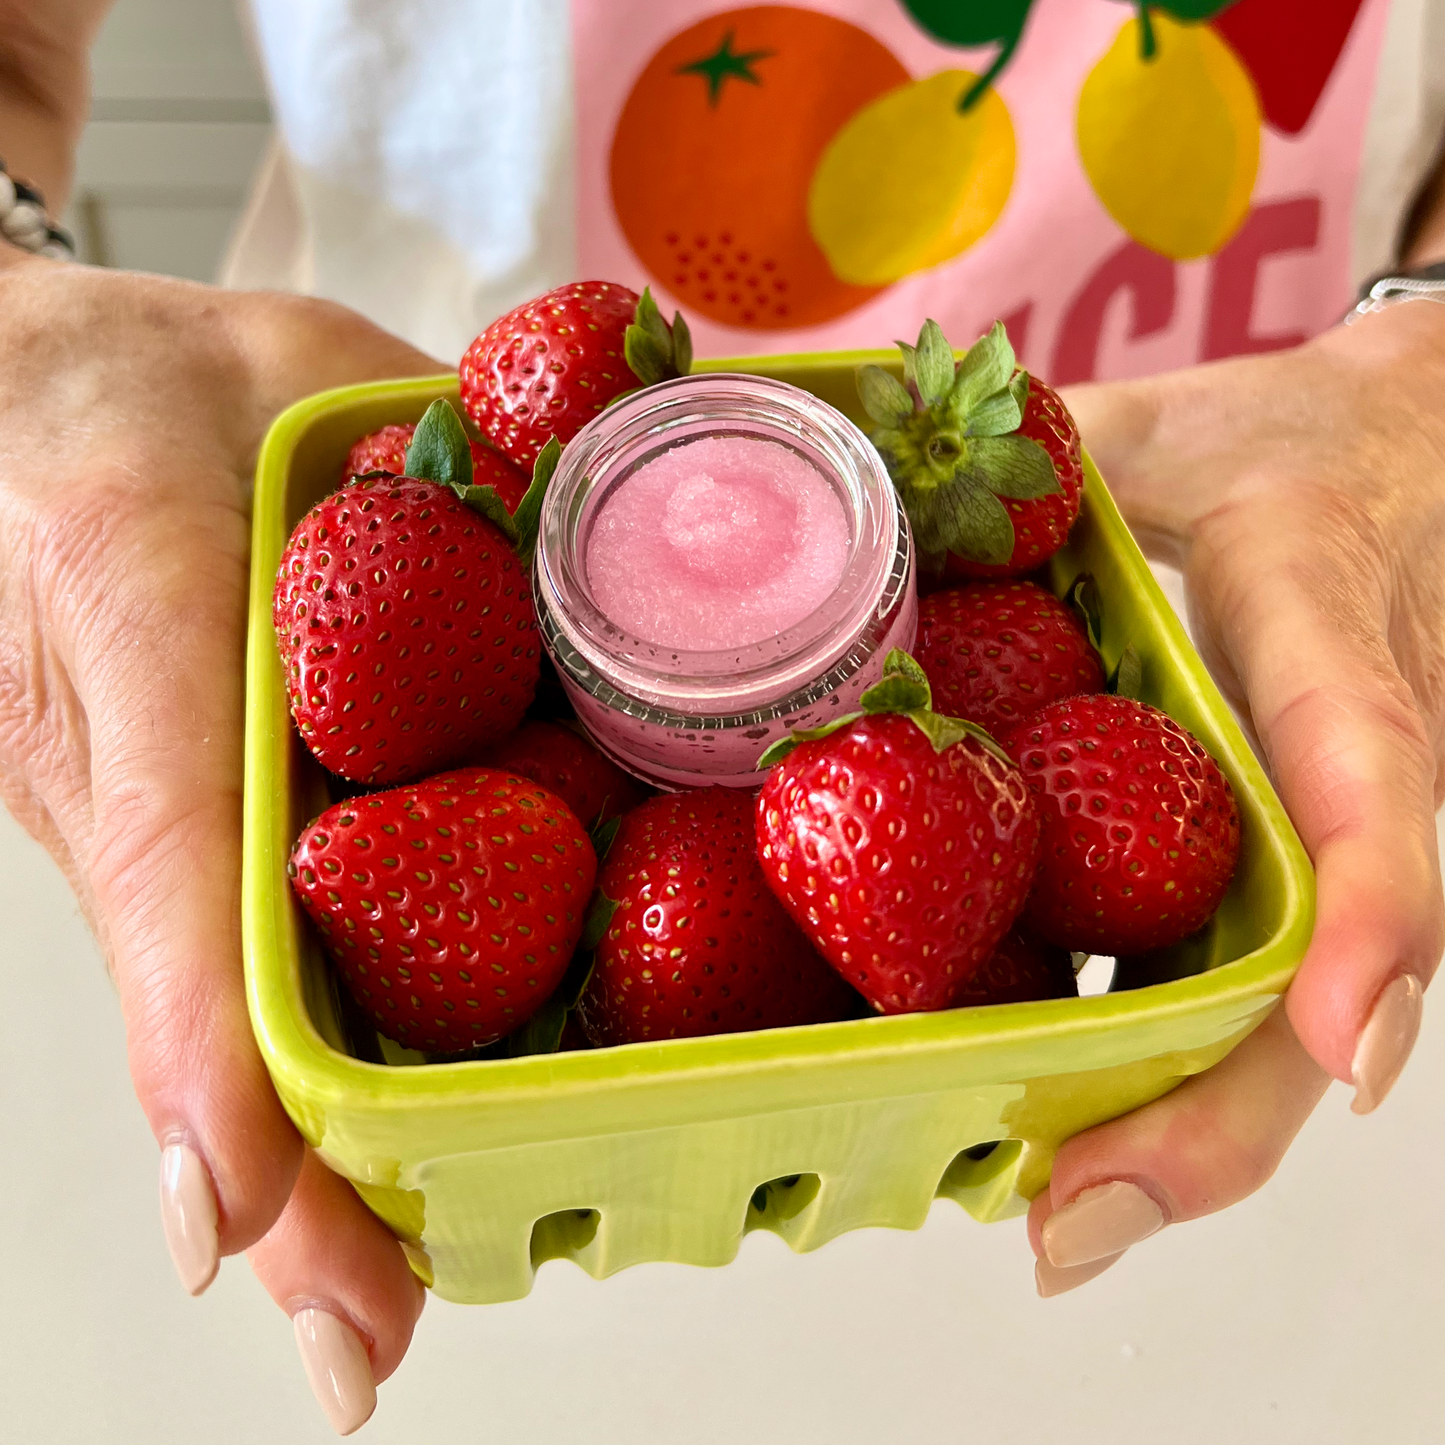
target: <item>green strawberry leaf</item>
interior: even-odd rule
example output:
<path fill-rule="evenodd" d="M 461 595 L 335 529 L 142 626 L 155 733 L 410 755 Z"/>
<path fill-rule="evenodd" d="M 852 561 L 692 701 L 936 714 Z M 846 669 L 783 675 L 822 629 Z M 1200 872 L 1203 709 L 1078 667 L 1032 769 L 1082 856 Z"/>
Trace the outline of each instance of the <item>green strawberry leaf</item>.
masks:
<path fill-rule="evenodd" d="M 619 903 L 609 898 L 600 888 L 593 893 L 577 950 L 590 953 L 598 947 L 605 936 Z M 576 996 L 581 997 L 581 988 Z"/>
<path fill-rule="evenodd" d="M 918 683 L 927 684 L 928 680 L 926 672 L 914 657 L 901 648 L 892 648 L 885 657 L 884 664 L 885 674 L 898 673 Z"/>
<path fill-rule="evenodd" d="M 1026 500 L 1063 493 L 1052 463 L 1040 444 L 1028 438 L 1017 436 L 982 436 L 971 442 L 970 451 L 974 473 L 994 495 L 1015 500 Z"/>
<path fill-rule="evenodd" d="M 891 476 L 896 478 L 902 474 L 899 458 L 901 448 L 900 444 L 905 440 L 902 433 L 896 428 L 880 426 L 869 435 L 869 439 L 875 449 L 879 454 Z M 901 493 L 902 486 L 900 482 L 899 487 Z"/>
<path fill-rule="evenodd" d="M 1016 431 L 1022 420 L 1022 412 L 1017 400 L 1011 389 L 1005 388 L 986 398 L 973 407 L 966 417 L 957 419 L 965 426 L 965 435 L 969 437 L 998 437 Z"/>
<path fill-rule="evenodd" d="M 925 734 L 936 751 L 941 753 L 954 744 L 970 737 L 1001 761 L 1013 766 L 1013 760 L 997 741 L 983 728 L 972 721 L 950 717 L 923 709 L 904 713 Z"/>
<path fill-rule="evenodd" d="M 557 1052 L 569 1012 L 575 1009 L 587 987 L 595 965 L 595 951 L 602 940 L 619 905 L 605 895 L 599 887 L 594 891 L 580 938 L 564 976 L 555 990 L 526 1024 L 503 1041 L 508 1057 Z M 599 861 L 604 857 L 621 819 L 614 819 L 598 825 L 592 834 Z"/>
<path fill-rule="evenodd" d="M 658 343 L 652 335 L 637 325 L 627 327 L 624 340 L 624 355 L 628 366 L 646 388 L 667 378 L 670 367 L 670 347 Z"/>
<path fill-rule="evenodd" d="M 675 311 L 672 326 L 673 363 L 678 375 L 685 376 L 690 374 L 693 361 L 693 343 L 688 325 L 680 311 Z"/>
<path fill-rule="evenodd" d="M 515 521 L 495 488 L 490 485 L 471 485 L 461 486 L 451 483 L 452 489 L 464 504 L 494 524 L 514 547 L 518 545 L 519 536 Z"/>
<path fill-rule="evenodd" d="M 926 321 L 915 348 L 899 342 L 906 382 L 925 408 L 904 414 L 898 394 L 878 377 L 859 369 L 858 385 L 868 410 L 878 423 L 869 438 L 888 471 L 913 530 L 922 564 L 936 571 L 950 551 L 984 564 L 1003 565 L 1010 559 L 1015 543 L 1013 522 L 999 498 L 1018 502 L 1061 493 L 1062 487 L 1043 446 L 1017 434 L 1029 398 L 1030 378 L 1016 367 L 1016 355 L 1001 321 L 975 342 L 960 362 L 945 396 L 938 396 L 954 355 L 936 322 Z"/>
<path fill-rule="evenodd" d="M 430 405 L 418 425 L 405 459 L 408 476 L 461 488 L 471 486 L 473 472 L 470 445 L 464 428 L 454 408 L 445 399 L 438 399 Z"/>
<path fill-rule="evenodd" d="M 1107 690 L 1116 695 L 1136 701 L 1142 701 L 1142 660 L 1132 644 L 1125 647 L 1116 666 L 1107 683 Z"/>
<path fill-rule="evenodd" d="M 884 661 L 883 675 L 875 685 L 863 693 L 860 701 L 865 714 L 906 712 L 931 708 L 931 690 L 927 674 L 918 662 L 904 650 L 895 648 L 888 653 Z"/>
<path fill-rule="evenodd" d="M 914 359 L 917 389 L 924 405 L 930 408 L 951 394 L 955 382 L 955 361 L 953 352 L 939 324 L 928 318 L 921 329 Z"/>
<path fill-rule="evenodd" d="M 939 487 L 935 496 L 934 527 L 941 548 L 981 563 L 996 565 L 1007 563 L 1016 544 L 1013 524 L 1004 505 L 973 476 L 966 473 Z M 939 550 L 929 536 L 922 544 L 929 550 Z"/>
<path fill-rule="evenodd" d="M 620 815 L 606 817 L 606 808 L 610 798 L 604 800 L 599 816 L 589 835 L 592 842 L 598 865 L 605 860 L 614 842 L 621 825 L 622 819 Z"/>
<path fill-rule="evenodd" d="M 671 354 L 672 340 L 668 326 L 650 293 L 650 288 L 645 287 L 635 311 L 634 325 L 657 342 L 659 349 L 665 354 Z"/>
<path fill-rule="evenodd" d="M 1010 757 L 985 729 L 972 722 L 935 713 L 931 709 L 931 689 L 924 669 L 912 656 L 900 649 L 892 649 L 885 658 L 883 676 L 861 696 L 862 711 L 848 714 L 818 728 L 800 731 L 777 741 L 766 750 L 756 766 L 762 771 L 787 757 L 801 743 L 825 739 L 866 716 L 894 714 L 908 718 L 923 732 L 938 753 L 966 738 L 972 738 L 1001 760 L 1012 765 Z"/>
<path fill-rule="evenodd" d="M 959 364 L 957 379 L 950 398 L 950 412 L 962 422 L 983 401 L 998 392 L 1007 390 L 1016 368 L 1015 353 L 1002 322 L 996 321 L 987 334 L 974 343 Z"/>
<path fill-rule="evenodd" d="M 1029 393 L 1029 374 L 1021 369 L 1015 372 L 1008 385 L 1008 389 L 1015 399 L 1021 419 L 1026 410 Z"/>
<path fill-rule="evenodd" d="M 592 952 L 579 945 L 559 985 L 526 1024 L 504 1039 L 507 1058 L 558 1052 L 568 1013 L 575 1008 L 590 980 L 595 961 Z"/>
<path fill-rule="evenodd" d="M 871 715 L 893 713 L 911 714 L 916 711 L 929 709 L 931 702 L 931 691 L 926 680 L 920 683 L 899 673 L 886 676 L 862 695 L 864 713 Z"/>
<path fill-rule="evenodd" d="M 760 771 L 766 770 L 784 759 L 803 743 L 824 739 L 846 728 L 866 714 L 859 710 L 841 716 L 818 728 L 798 730 L 776 741 L 768 747 L 760 757 L 755 767 Z"/>
<path fill-rule="evenodd" d="M 917 380 L 917 348 L 911 344 L 900 340 L 894 342 L 901 354 L 903 367 L 905 388 L 914 393 L 918 391 Z"/>
<path fill-rule="evenodd" d="M 535 549 L 543 501 L 548 486 L 560 460 L 562 448 L 556 437 L 552 435 L 539 453 L 534 464 L 533 478 L 512 519 L 517 535 L 516 549 L 524 565 L 530 565 Z"/>
<path fill-rule="evenodd" d="M 1097 653 L 1101 648 L 1102 612 L 1101 599 L 1096 580 L 1091 573 L 1085 572 L 1078 575 L 1067 591 L 1065 601 L 1081 622 L 1091 645 Z"/>
<path fill-rule="evenodd" d="M 863 365 L 857 369 L 856 382 L 859 395 L 866 412 L 875 421 L 884 425 L 896 425 L 914 413 L 914 402 L 909 392 L 896 378 L 879 366 Z"/>
<path fill-rule="evenodd" d="M 568 1011 L 555 994 L 549 997 L 523 1026 L 507 1036 L 503 1042 L 505 1046 L 505 1056 L 511 1058 L 556 1053 L 559 1049 Z"/>
<path fill-rule="evenodd" d="M 438 399 L 429 406 L 417 428 L 407 452 L 405 462 L 408 476 L 448 486 L 463 503 L 497 527 L 515 548 L 520 535 L 515 522 L 494 486 L 473 484 L 473 463 L 470 444 L 457 412 L 446 400 Z"/>
<path fill-rule="evenodd" d="M 629 367 L 645 387 L 686 374 L 690 371 L 692 360 L 692 340 L 688 329 L 680 314 L 676 313 L 672 327 L 667 324 L 650 293 L 650 288 L 645 288 L 636 308 L 633 322 L 627 328 L 624 335 L 624 355 Z"/>

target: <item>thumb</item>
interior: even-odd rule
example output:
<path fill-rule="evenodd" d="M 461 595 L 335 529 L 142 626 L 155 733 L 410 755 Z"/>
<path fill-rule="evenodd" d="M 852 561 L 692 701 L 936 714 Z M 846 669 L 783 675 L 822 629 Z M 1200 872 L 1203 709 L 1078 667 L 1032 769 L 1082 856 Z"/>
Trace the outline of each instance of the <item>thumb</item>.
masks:
<path fill-rule="evenodd" d="M 1081 440 L 1143 550 L 1152 557 L 1180 565 L 1186 552 L 1190 527 L 1198 508 L 1198 489 L 1180 484 L 1178 457 L 1160 456 L 1157 444 L 1163 405 L 1163 387 L 1172 378 L 1147 378 L 1139 381 L 1088 384 L 1066 388 L 1062 395 L 1079 428 Z"/>
<path fill-rule="evenodd" d="M 456 369 L 422 352 L 342 305 L 320 299 L 265 293 L 239 293 L 230 299 L 233 342 L 250 375 L 256 411 L 253 423 L 261 434 L 278 412 L 311 393 L 367 381 L 440 374 Z"/>

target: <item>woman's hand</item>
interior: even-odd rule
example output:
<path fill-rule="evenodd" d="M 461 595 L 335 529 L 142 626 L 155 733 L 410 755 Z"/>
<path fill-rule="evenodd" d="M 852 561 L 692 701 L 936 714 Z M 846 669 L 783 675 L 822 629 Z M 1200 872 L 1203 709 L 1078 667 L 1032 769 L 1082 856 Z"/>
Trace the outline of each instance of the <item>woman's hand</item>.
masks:
<path fill-rule="evenodd" d="M 1398 306 L 1288 352 L 1216 363 L 1133 383 L 1084 387 L 1068 395 L 1086 443 L 1145 550 L 1182 568 L 1195 638 L 1221 686 L 1248 718 L 1318 875 L 1315 935 L 1283 1006 L 1221 1064 L 1143 1109 L 1077 1136 L 1060 1150 L 1049 1187 L 1034 1203 L 1029 1219 L 1040 1293 L 1055 1294 L 1091 1278 L 1158 1227 L 1220 1210 L 1263 1185 L 1333 1077 L 1353 1083 L 1358 1114 L 1377 1108 L 1404 1066 L 1420 1025 L 1423 992 L 1445 945 L 1445 920 L 1434 818 L 1445 774 L 1445 306 L 1422 301 Z"/>
<path fill-rule="evenodd" d="M 0 787 L 7 805 L 63 867 L 95 929 L 120 995 L 135 1088 L 162 1150 L 162 1209 L 167 1239 L 185 1287 L 200 1294 L 223 1256 L 249 1248 L 256 1274 L 296 1322 L 305 1363 L 334 1425 L 355 1429 L 374 1405 L 374 1387 L 402 1358 L 424 1297 L 395 1240 L 349 1188 L 312 1158 L 279 1104 L 253 1040 L 243 989 L 239 919 L 243 682 L 251 474 L 260 440 L 276 412 L 304 394 L 348 382 L 444 369 L 341 307 L 292 297 L 221 292 L 198 285 L 24 259 L 7 251 L 0 277 L 5 333 L 0 346 Z"/>

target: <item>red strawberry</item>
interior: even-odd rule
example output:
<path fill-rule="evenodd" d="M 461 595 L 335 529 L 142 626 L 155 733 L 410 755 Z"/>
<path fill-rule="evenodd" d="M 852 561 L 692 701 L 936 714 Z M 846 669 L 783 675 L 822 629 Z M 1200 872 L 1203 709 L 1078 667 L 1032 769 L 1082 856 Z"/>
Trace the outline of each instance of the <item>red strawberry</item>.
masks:
<path fill-rule="evenodd" d="M 937 708 L 946 715 L 968 718 L 995 735 L 1053 700 L 1082 692 L 1101 692 L 1105 682 L 1102 664 L 1084 629 L 1070 608 L 1031 581 L 981 582 L 947 588 L 921 600 L 916 657 L 928 678 Z"/>
<path fill-rule="evenodd" d="M 380 478 L 355 482 L 317 504 L 296 527 L 281 561 L 272 606 L 293 716 L 308 746 L 323 765 L 349 779 L 373 785 L 398 781 L 447 765 L 516 727 L 532 698 L 538 680 L 539 653 L 529 581 L 512 541 L 525 545 L 491 491 L 458 484 L 465 495 L 481 494 L 476 505 L 491 509 L 491 521 L 463 501 L 454 487 L 426 480 Z M 439 429 L 438 446 L 467 477 L 471 476 L 461 424 L 445 402 L 437 402 L 422 425 Z"/>
<path fill-rule="evenodd" d="M 992 955 L 973 976 L 956 1002 L 957 1006 L 991 1005 L 1077 996 L 1077 983 L 1070 952 L 1040 940 L 1018 923 L 1003 938 Z"/>
<path fill-rule="evenodd" d="M 531 721 L 485 751 L 476 761 L 481 765 L 504 769 L 539 783 L 561 798 L 582 822 L 590 827 L 605 807 L 609 816 L 619 816 L 639 805 L 647 794 L 644 786 L 599 751 L 588 739 L 564 724 L 548 721 Z"/>
<path fill-rule="evenodd" d="M 689 1037 L 835 1020 L 851 1014 L 858 1000 L 816 954 L 770 893 L 754 852 L 751 792 L 713 788 L 655 797 L 625 816 L 599 875 L 600 893 L 617 905 L 595 954 L 595 968 L 577 1011 L 586 1034 L 598 1046 L 672 1037 Z"/>
<path fill-rule="evenodd" d="M 398 424 L 387 426 L 358 440 L 352 447 L 339 479 L 343 485 L 355 477 L 377 471 L 400 477 L 407 474 L 406 456 L 417 428 L 415 424 Z M 509 513 L 515 511 L 527 490 L 530 479 L 496 450 L 479 442 L 469 441 L 475 485 L 493 485 Z"/>
<path fill-rule="evenodd" d="M 1063 546 L 1080 511 L 1084 483 L 1080 434 L 1073 419 L 1058 393 L 1034 375 L 1027 375 L 1027 398 L 1016 436 L 1034 441 L 1043 448 L 1054 470 L 1061 492 L 1027 499 L 1008 497 L 1005 502 L 1014 529 L 1015 543 L 1007 564 L 991 565 L 964 554 L 950 552 L 945 564 L 945 577 L 950 580 L 968 577 L 1012 577 L 1035 570 Z"/>
<path fill-rule="evenodd" d="M 470 345 L 460 364 L 461 398 L 476 426 L 515 464 L 529 469 L 549 437 L 563 445 L 618 396 L 667 377 L 687 374 L 691 363 L 691 341 L 680 314 L 669 327 L 646 290 L 641 298 L 623 285 L 592 281 L 568 284 L 536 298 L 498 319 Z"/>
<path fill-rule="evenodd" d="M 912 658 L 896 650 L 886 659 L 884 680 L 862 696 L 864 711 L 769 750 L 762 763 L 775 762 L 757 803 L 756 830 L 763 872 L 786 908 L 829 962 L 882 1013 L 952 1008 L 1018 915 L 1033 880 L 1039 849 L 1039 821 L 1020 774 L 973 725 L 932 713 L 927 679 Z"/>
<path fill-rule="evenodd" d="M 1080 509 L 1083 485 L 1080 437 L 1072 418 L 1054 390 L 1016 367 L 1013 349 L 1000 322 L 957 363 L 939 325 L 927 320 L 916 347 L 903 343 L 905 386 L 877 365 L 858 368 L 858 389 L 866 411 L 878 425 L 870 437 L 892 477 L 918 543 L 925 583 L 943 578 L 1015 576 L 1037 568 L 1062 546 Z"/>
<path fill-rule="evenodd" d="M 1215 762 L 1194 737 L 1161 711 L 1126 697 L 1096 694 L 1057 701 L 1020 724 L 1003 740 L 1025 775 L 1043 818 L 1043 852 L 1038 877 L 1025 912 L 1026 923 L 1042 937 L 1061 946 L 1108 955 L 1130 954 L 1167 946 L 1195 932 L 1211 917 L 1226 891 L 1239 857 L 1240 823 L 1232 788 Z"/>
<path fill-rule="evenodd" d="M 485 1045 L 525 1023 L 560 983 L 582 931 L 597 866 L 592 845 L 572 813 L 544 788 L 500 771 L 467 769 L 333 805 L 301 834 L 287 868 L 295 890 L 356 1001 L 384 1034 L 411 1048 L 451 1052 Z"/>

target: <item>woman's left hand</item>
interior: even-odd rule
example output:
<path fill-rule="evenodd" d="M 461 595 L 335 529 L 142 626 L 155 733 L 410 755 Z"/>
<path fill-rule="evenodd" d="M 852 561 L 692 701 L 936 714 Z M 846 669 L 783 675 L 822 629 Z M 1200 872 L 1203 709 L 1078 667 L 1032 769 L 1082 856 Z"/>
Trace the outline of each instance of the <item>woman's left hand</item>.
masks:
<path fill-rule="evenodd" d="M 1067 395 L 1086 443 L 1146 552 L 1182 568 L 1195 640 L 1225 693 L 1245 712 L 1318 875 L 1315 934 L 1284 1004 L 1223 1062 L 1162 1099 L 1068 1141 L 1057 1156 L 1050 1185 L 1033 1203 L 1029 1225 L 1041 1294 L 1056 1294 L 1090 1279 L 1157 1228 L 1215 1212 L 1264 1184 L 1333 1077 L 1353 1084 L 1356 1113 L 1377 1108 L 1403 1068 L 1419 1030 L 1424 990 L 1445 945 L 1445 915 L 1435 830 L 1445 750 L 1445 307 L 1420 300 L 1364 318 L 1293 350 L 1205 365 L 1136 382 L 1081 387 Z"/>

